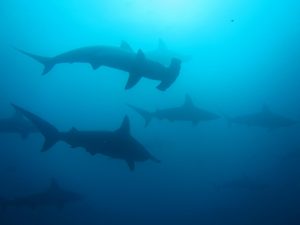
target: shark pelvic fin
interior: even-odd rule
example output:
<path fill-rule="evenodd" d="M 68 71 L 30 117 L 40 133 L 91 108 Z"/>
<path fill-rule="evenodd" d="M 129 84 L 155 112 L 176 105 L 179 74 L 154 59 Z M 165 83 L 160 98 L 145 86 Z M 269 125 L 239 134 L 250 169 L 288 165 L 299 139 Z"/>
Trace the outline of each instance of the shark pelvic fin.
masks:
<path fill-rule="evenodd" d="M 134 171 L 135 169 L 135 162 L 132 160 L 126 160 L 128 166 L 130 170 L 130 171 Z"/>

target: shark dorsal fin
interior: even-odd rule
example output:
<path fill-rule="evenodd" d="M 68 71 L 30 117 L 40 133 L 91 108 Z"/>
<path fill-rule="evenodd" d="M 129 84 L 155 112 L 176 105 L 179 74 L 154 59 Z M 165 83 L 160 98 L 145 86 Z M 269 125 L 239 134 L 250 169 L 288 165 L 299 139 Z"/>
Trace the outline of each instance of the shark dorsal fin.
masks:
<path fill-rule="evenodd" d="M 167 47 L 164 41 L 160 38 L 158 41 L 158 50 L 163 51 L 167 50 Z"/>
<path fill-rule="evenodd" d="M 56 179 L 52 178 L 51 183 L 49 189 L 50 190 L 56 190 L 60 189 L 60 185 L 59 187 L 58 183 Z"/>
<path fill-rule="evenodd" d="M 122 47 L 120 48 L 129 52 L 133 52 L 133 50 L 129 44 L 125 41 L 122 41 L 120 47 Z"/>
<path fill-rule="evenodd" d="M 144 53 L 140 48 L 137 53 L 136 58 L 138 62 L 142 62 L 146 61 L 146 58 Z"/>
<path fill-rule="evenodd" d="M 194 104 L 191 97 L 189 96 L 191 95 L 186 94 L 184 105 L 186 107 L 193 107 L 194 105 Z"/>
<path fill-rule="evenodd" d="M 117 131 L 118 133 L 123 134 L 130 135 L 130 124 L 129 117 L 127 116 L 125 116 L 122 123 L 120 127 Z"/>
<path fill-rule="evenodd" d="M 266 114 L 271 113 L 270 107 L 265 103 L 262 108 L 262 112 Z"/>

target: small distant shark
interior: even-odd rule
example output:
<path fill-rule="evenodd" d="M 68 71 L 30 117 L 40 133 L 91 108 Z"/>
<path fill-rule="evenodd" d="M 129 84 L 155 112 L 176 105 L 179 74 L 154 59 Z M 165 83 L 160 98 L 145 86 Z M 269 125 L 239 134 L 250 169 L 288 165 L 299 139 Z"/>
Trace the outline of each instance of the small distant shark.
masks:
<path fill-rule="evenodd" d="M 19 49 L 15 49 L 19 52 L 30 57 L 44 65 L 43 75 L 48 73 L 55 65 L 65 63 L 87 63 L 91 65 L 94 70 L 95 70 L 102 66 L 111 67 L 120 70 L 128 72 L 129 76 L 125 89 L 130 89 L 136 85 L 143 77 L 153 80 L 157 80 L 161 82 L 157 87 L 159 90 L 164 91 L 172 85 L 180 74 L 181 64 L 181 60 L 173 57 L 168 67 L 165 66 L 155 61 L 146 58 L 142 50 L 138 50 L 136 54 L 129 45 L 129 44 L 123 41 L 121 45 L 117 47 L 109 46 L 101 46 L 85 47 L 69 51 L 53 57 L 45 57 L 32 54 Z"/>
<path fill-rule="evenodd" d="M 164 65 L 169 65 L 174 57 L 179 59 L 183 62 L 186 62 L 190 60 L 191 58 L 192 57 L 182 55 L 169 49 L 166 44 L 162 39 L 159 39 L 157 49 L 156 49 L 153 51 L 147 52 L 146 55 L 149 58 L 155 61 L 157 61 Z"/>
<path fill-rule="evenodd" d="M 153 118 L 156 118 L 160 120 L 166 119 L 172 122 L 177 121 L 189 121 L 196 125 L 201 121 L 205 121 L 214 120 L 219 118 L 221 117 L 211 112 L 199 108 L 195 106 L 190 96 L 186 95 L 185 101 L 184 104 L 178 107 L 171 108 L 160 110 L 158 110 L 154 112 L 149 112 L 143 109 L 131 105 L 127 105 L 143 117 L 145 121 L 145 127 L 147 127 Z"/>
<path fill-rule="evenodd" d="M 296 124 L 300 122 L 280 115 L 272 112 L 269 107 L 265 104 L 260 112 L 255 113 L 241 116 L 233 117 L 233 118 L 226 115 L 223 116 L 228 120 L 228 125 L 230 126 L 234 123 L 243 125 L 259 127 L 266 128 L 271 130 L 284 127 L 288 127 Z"/>
<path fill-rule="evenodd" d="M 23 138 L 27 138 L 29 134 L 33 133 L 37 133 L 38 131 L 34 125 L 29 121 L 23 117 L 21 113 L 16 112 L 14 115 L 9 118 L 1 119 L 0 120 L 0 133 L 14 133 L 18 134 Z"/>
<path fill-rule="evenodd" d="M 55 179 L 52 179 L 51 185 L 50 186 L 46 191 L 30 195 L 25 197 L 21 197 L 10 200 L 6 200 L 4 199 L 0 200 L 0 204 L 2 205 L 2 209 L 4 210 L 9 207 L 29 207 L 33 209 L 36 209 L 37 207 L 50 206 L 54 206 L 60 209 L 64 208 L 65 204 L 80 201 L 81 201 L 85 198 L 83 196 L 77 193 L 62 189 L 58 184 Z"/>
<path fill-rule="evenodd" d="M 141 162 L 149 160 L 159 163 L 160 161 L 148 152 L 135 138 L 131 136 L 130 129 L 130 121 L 126 115 L 120 128 L 115 131 L 80 131 L 73 127 L 69 132 L 60 132 L 52 125 L 46 121 L 32 113 L 15 105 L 13 105 L 16 109 L 18 111 L 35 124 L 44 137 L 45 141 L 41 151 L 46 151 L 48 150 L 59 141 L 67 142 L 72 148 L 82 147 L 89 153 L 92 155 L 100 154 L 117 159 L 125 160 L 131 171 L 135 170 L 135 162 Z"/>

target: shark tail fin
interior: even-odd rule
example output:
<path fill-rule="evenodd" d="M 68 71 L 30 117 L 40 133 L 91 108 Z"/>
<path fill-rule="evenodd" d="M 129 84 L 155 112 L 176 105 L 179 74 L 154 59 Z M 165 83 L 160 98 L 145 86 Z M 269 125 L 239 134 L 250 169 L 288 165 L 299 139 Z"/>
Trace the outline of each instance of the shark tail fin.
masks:
<path fill-rule="evenodd" d="M 20 112 L 29 120 L 34 124 L 44 137 L 45 139 L 44 144 L 41 150 L 43 152 L 48 150 L 60 140 L 60 132 L 52 125 L 46 121 L 34 114 L 20 107 L 13 104 L 12 105 L 16 110 Z"/>
<path fill-rule="evenodd" d="M 53 61 L 53 58 L 49 57 L 46 57 L 33 54 L 17 48 L 13 47 L 14 49 L 22 54 L 27 56 L 37 61 L 42 64 L 43 64 L 44 68 L 42 75 L 46 75 L 49 71 L 51 71 L 55 64 Z"/>
<path fill-rule="evenodd" d="M 149 127 L 148 126 L 150 123 L 153 117 L 153 114 L 152 113 L 140 108 L 134 106 L 129 104 L 127 104 L 128 106 L 129 107 L 139 114 L 142 118 L 143 116 L 143 118 L 145 122 L 145 127 Z"/>
<path fill-rule="evenodd" d="M 181 60 L 176 58 L 172 58 L 172 60 L 168 68 L 167 69 L 167 74 L 160 84 L 157 87 L 158 90 L 164 91 L 170 87 L 176 80 L 180 73 L 181 67 Z"/>

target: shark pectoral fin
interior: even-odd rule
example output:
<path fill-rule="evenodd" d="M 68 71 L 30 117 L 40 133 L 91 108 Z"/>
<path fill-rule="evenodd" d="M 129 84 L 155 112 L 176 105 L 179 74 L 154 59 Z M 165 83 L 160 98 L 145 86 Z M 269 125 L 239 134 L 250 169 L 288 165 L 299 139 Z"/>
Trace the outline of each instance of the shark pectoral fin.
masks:
<path fill-rule="evenodd" d="M 139 75 L 135 73 L 130 73 L 129 76 L 127 83 L 125 87 L 126 90 L 131 89 L 133 87 L 141 80 L 142 76 Z"/>
<path fill-rule="evenodd" d="M 96 70 L 102 65 L 98 63 L 95 63 L 91 62 L 90 64 L 93 69 Z"/>
<path fill-rule="evenodd" d="M 134 171 L 135 169 L 135 162 L 132 160 L 126 160 L 128 166 L 130 170 L 130 171 Z"/>

